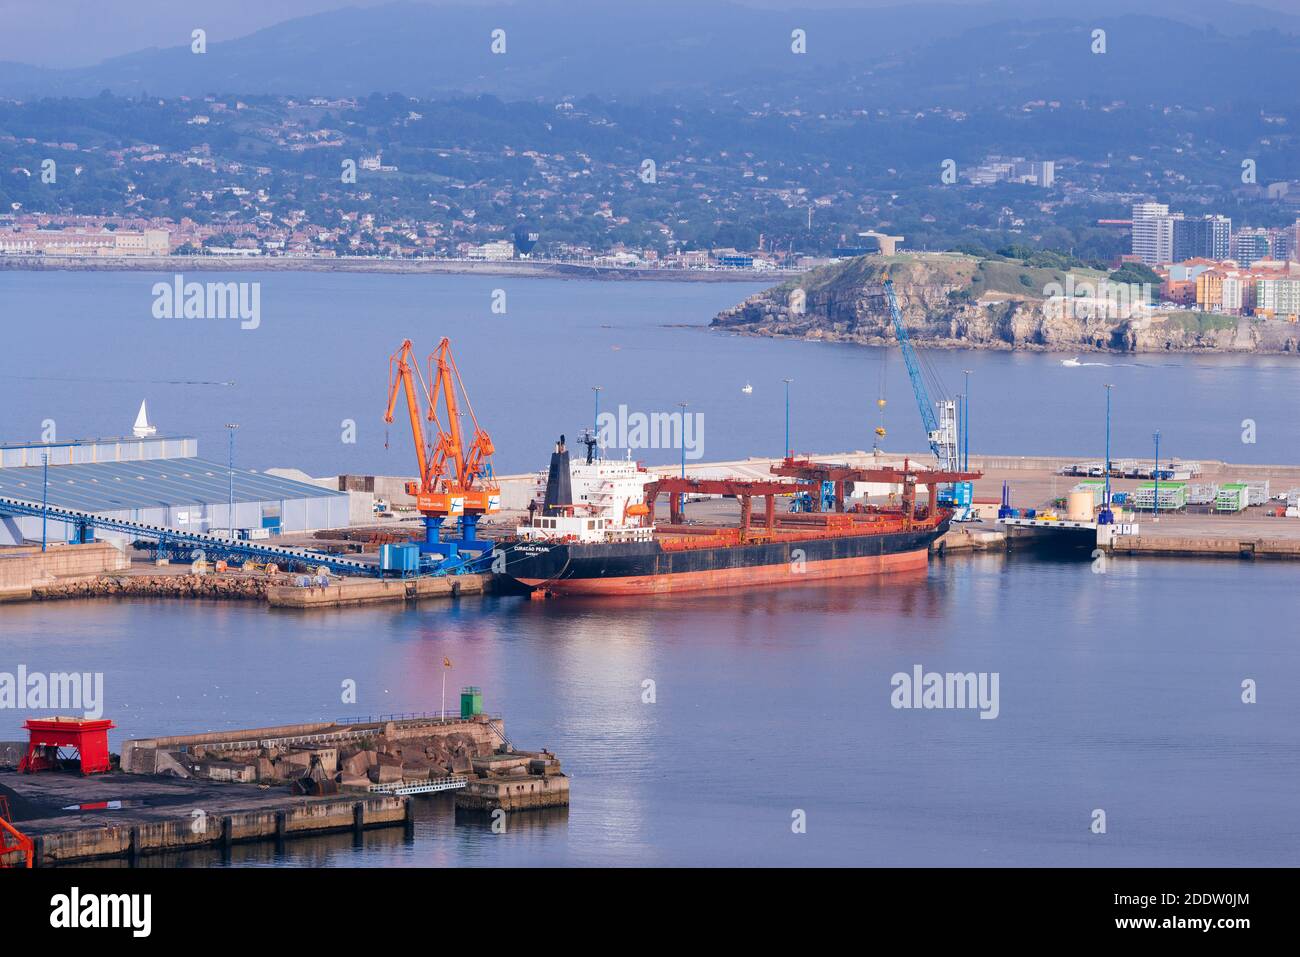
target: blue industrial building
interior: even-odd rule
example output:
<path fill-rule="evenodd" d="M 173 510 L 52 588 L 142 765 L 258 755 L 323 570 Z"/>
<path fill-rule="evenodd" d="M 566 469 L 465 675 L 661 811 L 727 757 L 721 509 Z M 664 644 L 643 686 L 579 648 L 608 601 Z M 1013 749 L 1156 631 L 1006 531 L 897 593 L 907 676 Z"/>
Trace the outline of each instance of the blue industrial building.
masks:
<path fill-rule="evenodd" d="M 244 537 L 260 538 L 349 525 L 348 493 L 250 470 L 236 469 L 197 457 L 197 440 L 191 436 L 137 435 L 130 437 L 0 445 L 0 496 L 40 504 L 45 496 L 49 506 L 90 512 L 100 516 L 197 532 L 235 528 Z M 0 514 L 0 546 L 41 540 L 42 517 Z M 49 520 L 46 533 L 50 541 L 72 541 L 76 532 L 72 525 Z M 126 534 L 105 533 L 100 537 L 124 539 Z M 233 479 L 234 521 L 229 509 Z M 49 463 L 46 487 L 45 456 Z"/>

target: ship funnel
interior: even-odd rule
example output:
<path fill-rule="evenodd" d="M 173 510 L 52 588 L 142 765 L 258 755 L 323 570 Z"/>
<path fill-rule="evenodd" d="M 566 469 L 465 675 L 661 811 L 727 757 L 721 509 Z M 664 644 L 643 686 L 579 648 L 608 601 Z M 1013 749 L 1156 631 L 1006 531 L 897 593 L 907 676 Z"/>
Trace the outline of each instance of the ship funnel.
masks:
<path fill-rule="evenodd" d="M 543 510 L 543 514 L 548 516 L 565 513 L 567 507 L 572 505 L 571 470 L 569 456 L 563 434 L 557 443 L 551 457 L 548 475 Z"/>

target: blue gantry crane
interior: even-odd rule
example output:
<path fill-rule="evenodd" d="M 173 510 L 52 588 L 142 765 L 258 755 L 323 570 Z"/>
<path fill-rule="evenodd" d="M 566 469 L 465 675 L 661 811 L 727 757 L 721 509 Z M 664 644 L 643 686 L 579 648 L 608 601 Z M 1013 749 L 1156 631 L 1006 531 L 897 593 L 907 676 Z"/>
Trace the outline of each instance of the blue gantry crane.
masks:
<path fill-rule="evenodd" d="M 884 287 L 894 327 L 930 448 L 936 456 L 939 470 L 956 472 L 963 465 L 958 459 L 956 408 L 954 401 L 943 396 L 938 402 L 933 401 L 926 383 L 920 359 L 905 327 L 891 278 L 885 278 Z M 961 483 L 962 488 L 946 487 L 939 490 L 940 503 L 958 508 L 958 520 L 964 518 L 970 506 L 970 483 Z"/>

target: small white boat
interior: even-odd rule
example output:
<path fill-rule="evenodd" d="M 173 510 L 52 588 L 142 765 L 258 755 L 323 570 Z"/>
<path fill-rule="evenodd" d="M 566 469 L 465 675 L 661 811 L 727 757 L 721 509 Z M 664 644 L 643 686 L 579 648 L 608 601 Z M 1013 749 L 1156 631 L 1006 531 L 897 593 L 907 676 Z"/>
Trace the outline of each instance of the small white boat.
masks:
<path fill-rule="evenodd" d="M 742 389 L 742 393 L 747 394 L 752 394 L 753 388 L 751 384 L 747 383 Z"/>

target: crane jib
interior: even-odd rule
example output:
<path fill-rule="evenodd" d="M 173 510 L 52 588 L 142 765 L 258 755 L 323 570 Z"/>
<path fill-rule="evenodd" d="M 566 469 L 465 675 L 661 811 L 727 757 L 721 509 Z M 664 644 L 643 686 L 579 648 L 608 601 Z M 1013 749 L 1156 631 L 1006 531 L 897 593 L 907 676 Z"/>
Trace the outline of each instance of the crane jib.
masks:
<path fill-rule="evenodd" d="M 940 431 L 938 421 L 922 375 L 916 351 L 905 328 L 893 287 L 892 280 L 886 280 L 884 286 L 890 309 L 892 321 L 900 346 L 922 419 L 932 450 L 941 457 L 940 444 L 937 440 L 937 435 Z"/>

